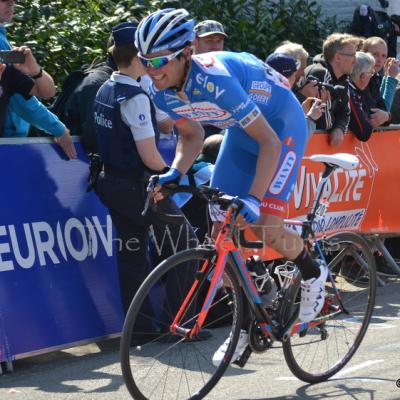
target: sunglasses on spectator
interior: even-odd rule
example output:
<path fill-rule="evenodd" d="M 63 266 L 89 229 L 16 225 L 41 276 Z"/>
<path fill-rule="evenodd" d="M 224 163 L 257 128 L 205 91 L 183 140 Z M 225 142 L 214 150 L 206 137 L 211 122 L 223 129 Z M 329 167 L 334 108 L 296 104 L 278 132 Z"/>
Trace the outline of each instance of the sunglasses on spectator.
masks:
<path fill-rule="evenodd" d="M 147 58 L 138 53 L 138 56 L 142 63 L 146 68 L 151 67 L 154 69 L 157 69 L 163 67 L 168 64 L 168 62 L 175 58 L 181 53 L 183 52 L 185 48 L 181 49 L 168 55 L 164 56 L 149 58 Z"/>

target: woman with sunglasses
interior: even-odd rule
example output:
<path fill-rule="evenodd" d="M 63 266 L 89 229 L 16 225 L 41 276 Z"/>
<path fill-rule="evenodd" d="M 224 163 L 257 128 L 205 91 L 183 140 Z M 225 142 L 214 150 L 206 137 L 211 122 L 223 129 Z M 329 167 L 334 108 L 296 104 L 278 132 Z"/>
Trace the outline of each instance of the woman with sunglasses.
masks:
<path fill-rule="evenodd" d="M 297 173 L 305 148 L 307 137 L 306 121 L 301 106 L 292 93 L 286 78 L 249 53 L 217 52 L 192 55 L 191 44 L 194 38 L 194 22 L 186 10 L 170 8 L 158 11 L 144 18 L 138 26 L 135 43 L 141 60 L 153 82 L 151 95 L 157 107 L 168 113 L 175 121 L 179 131 L 179 140 L 175 159 L 169 171 L 156 177 L 160 185 L 176 180 L 187 171 L 200 151 L 204 134 L 201 124 L 210 124 L 227 129 L 216 163 L 212 178 L 211 185 L 231 195 L 238 196 L 243 204 L 241 211 L 244 223 L 258 223 L 260 238 L 283 255 L 297 264 L 303 276 L 301 304 L 299 318 L 305 322 L 312 320 L 321 310 L 324 300 L 324 284 L 327 274 L 327 267 L 320 262 L 313 260 L 297 234 L 284 228 L 283 221 L 287 214 L 287 204 L 296 180 Z M 247 334 L 244 329 L 232 360 L 239 358 L 247 344 Z M 214 364 L 219 364 L 227 347 L 223 344 L 213 357 Z M 244 328 L 248 327 L 249 321 L 245 321 Z M 159 192 L 155 199 L 162 198 Z"/>

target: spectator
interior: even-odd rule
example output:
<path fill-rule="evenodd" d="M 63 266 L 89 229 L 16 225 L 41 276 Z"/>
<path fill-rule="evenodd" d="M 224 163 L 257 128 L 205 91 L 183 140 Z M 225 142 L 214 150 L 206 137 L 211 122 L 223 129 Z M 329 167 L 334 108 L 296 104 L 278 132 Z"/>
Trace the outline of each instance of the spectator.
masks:
<path fill-rule="evenodd" d="M 194 53 L 197 54 L 205 53 L 213 51 L 220 51 L 224 50 L 224 42 L 226 37 L 227 39 L 227 34 L 225 33 L 223 25 L 219 22 L 214 20 L 206 20 L 197 24 L 194 29 L 196 35 L 195 39 L 193 43 L 194 49 Z"/>
<path fill-rule="evenodd" d="M 356 52 L 356 62 L 351 73 L 349 87 L 350 95 L 349 100 L 351 112 L 349 127 L 350 131 L 361 141 L 366 141 L 370 138 L 373 128 L 373 127 L 370 121 L 370 116 L 373 112 L 374 109 L 370 109 L 364 92 L 368 85 L 371 78 L 375 73 L 374 67 L 375 63 L 374 57 L 368 53 L 360 52 Z"/>
<path fill-rule="evenodd" d="M 28 100 L 33 94 L 45 99 L 53 96 L 55 92 L 55 87 L 54 82 L 48 74 L 44 73 L 41 79 L 32 79 L 29 75 L 34 75 L 38 68 L 37 64 L 30 50 L 26 47 L 22 47 L 13 49 L 22 53 L 25 55 L 25 62 L 21 64 L 14 64 L 16 67 L 0 63 L 0 136 L 2 136 L 4 125 L 4 121 L 9 97 L 15 93 L 18 93 Z"/>
<path fill-rule="evenodd" d="M 205 139 L 203 145 L 201 152 L 197 158 L 195 163 L 201 162 L 205 162 L 215 164 L 217 159 L 218 155 L 223 139 L 223 135 L 216 135 Z"/>
<path fill-rule="evenodd" d="M 109 78 L 116 67 L 116 66 L 107 50 L 107 56 L 104 62 L 93 61 L 92 65 L 84 72 L 84 76 L 80 83 L 70 92 L 68 87 L 64 87 L 53 106 L 55 107 L 55 112 L 71 131 L 72 135 L 80 136 L 82 145 L 87 153 L 97 153 L 97 146 L 95 128 L 95 124 L 93 116 L 93 105 L 96 94 L 101 85 Z M 113 46 L 112 35 L 107 44 L 108 50 Z"/>
<path fill-rule="evenodd" d="M 296 59 L 299 66 L 296 74 L 295 85 L 293 85 L 292 89 L 298 99 L 302 104 L 305 109 L 306 115 L 313 104 L 319 104 L 323 105 L 327 98 L 327 94 L 325 88 L 319 89 L 316 80 L 310 80 L 305 82 L 304 77 L 304 71 L 307 66 L 309 54 L 301 44 L 288 41 L 284 41 L 279 47 L 274 50 L 274 53 L 278 53 L 290 55 Z M 319 98 L 321 101 L 316 103 L 313 99 Z M 302 85 L 299 84 L 300 81 L 304 81 Z"/>
<path fill-rule="evenodd" d="M 391 109 L 395 92 L 397 81 L 396 76 L 400 73 L 399 63 L 396 59 L 387 57 L 388 53 L 386 41 L 379 37 L 371 37 L 364 40 L 362 46 L 362 51 L 372 54 L 375 60 L 375 74 L 371 79 L 367 91 L 371 97 L 370 101 L 372 102 L 376 101 L 376 107 L 386 111 Z M 384 119 L 385 115 L 379 119 L 378 126 L 385 122 L 388 122 L 388 119 Z"/>
<path fill-rule="evenodd" d="M 286 54 L 290 55 L 296 59 L 299 65 L 297 70 L 295 84 L 304 76 L 304 72 L 308 62 L 309 53 L 305 49 L 301 44 L 296 43 L 288 41 L 284 41 L 281 45 L 274 50 L 274 53 Z M 316 92 L 309 95 L 314 97 L 318 94 Z M 308 97 L 310 96 L 305 96 Z"/>
<path fill-rule="evenodd" d="M 391 113 L 391 123 L 396 124 L 400 124 L 400 73 L 397 77 L 398 82 L 396 86 L 395 94 L 392 106 L 390 111 Z"/>
<path fill-rule="evenodd" d="M 285 77 L 286 77 L 292 89 L 296 81 L 298 68 L 300 66 L 296 59 L 292 56 L 287 54 L 274 52 L 266 58 L 265 62 Z"/>
<path fill-rule="evenodd" d="M 105 60 L 101 62 L 97 59 L 93 60 L 92 65 L 88 67 L 86 71 L 78 71 L 85 75 L 72 91 L 66 86 L 60 94 L 53 106 L 57 115 L 68 127 L 73 135 L 80 136 L 82 145 L 87 153 L 97 153 L 97 145 L 95 129 L 95 123 L 93 117 L 93 106 L 96 94 L 101 85 L 106 81 L 117 68 L 110 52 L 114 44 L 114 40 L 111 34 L 107 42 L 107 54 Z M 173 123 L 166 114 L 158 110 L 156 115 L 160 130 L 164 133 L 170 133 L 172 129 Z M 143 89 L 147 91 L 149 84 L 144 77 L 139 77 L 140 83 Z"/>
<path fill-rule="evenodd" d="M 329 96 L 326 102 L 326 107 L 324 117 L 319 119 L 316 125 L 317 129 L 327 130 L 329 134 L 329 143 L 333 146 L 337 146 L 341 144 L 344 137 L 344 133 L 347 129 L 350 117 L 350 111 L 347 93 L 348 89 L 348 76 L 352 71 L 355 60 L 356 50 L 360 40 L 356 37 L 348 34 L 337 33 L 333 33 L 323 42 L 323 54 L 315 57 L 312 65 L 308 66 L 305 70 L 305 76 L 309 79 L 315 79 L 319 81 L 333 85 L 341 85 L 345 89 L 333 96 Z"/>
<path fill-rule="evenodd" d="M 148 244 L 149 225 L 152 224 L 154 231 L 154 239 L 161 243 L 167 230 L 167 223 L 160 221 L 155 211 L 151 210 L 145 218 L 141 215 L 145 199 L 145 183 L 151 174 L 169 169 L 156 148 L 158 133 L 155 121 L 155 109 L 147 95 L 136 80 L 145 73 L 133 42 L 137 24 L 126 22 L 113 27 L 114 45 L 112 49 L 112 56 L 119 69 L 102 85 L 97 94 L 94 105 L 94 111 L 99 153 L 104 163 L 104 171 L 100 174 L 96 186 L 96 191 L 100 199 L 108 208 L 117 233 L 119 248 L 117 252 L 117 259 L 122 302 L 125 313 L 136 291 L 150 271 L 147 252 Z M 176 205 L 168 198 L 158 203 L 158 211 L 165 214 L 181 216 L 182 224 L 169 224 L 168 227 L 173 243 L 164 242 L 160 254 L 153 255 L 155 264 L 173 253 L 172 245 L 178 244 L 178 251 L 189 245 L 196 244 L 194 234 Z M 143 330 L 147 331 L 153 329 L 144 323 Z"/>
<path fill-rule="evenodd" d="M 28 137 L 30 124 L 56 137 L 56 141 L 61 147 L 65 153 L 70 158 L 76 158 L 76 152 L 68 131 L 55 115 L 48 111 L 47 108 L 34 97 L 27 100 L 21 95 L 16 93 L 9 99 L 3 134 L 4 137 Z M 11 47 L 7 39 L 4 24 L 11 21 L 14 13 L 14 0 L 9 0 L 5 1 L 0 1 L 0 50 L 10 50 Z M 38 68 L 38 73 L 32 76 L 33 79 L 41 79 L 44 74 L 43 68 Z"/>
<path fill-rule="evenodd" d="M 205 53 L 213 51 L 220 51 L 224 50 L 225 37 L 226 39 L 228 34 L 225 33 L 223 25 L 219 22 L 214 20 L 206 20 L 197 24 L 194 29 L 196 35 L 193 42 L 194 54 L 200 54 Z M 223 131 L 216 126 L 210 125 L 203 126 L 205 134 L 205 138 L 215 134 L 219 134 Z"/>
<path fill-rule="evenodd" d="M 299 64 L 297 60 L 293 56 L 286 54 L 275 52 L 267 56 L 266 63 L 287 78 L 292 89 L 296 81 Z M 325 105 L 319 98 L 313 97 L 309 97 L 303 101 L 302 106 L 307 119 L 308 135 L 310 136 L 315 130 L 316 126 L 316 122 L 323 114 Z"/>

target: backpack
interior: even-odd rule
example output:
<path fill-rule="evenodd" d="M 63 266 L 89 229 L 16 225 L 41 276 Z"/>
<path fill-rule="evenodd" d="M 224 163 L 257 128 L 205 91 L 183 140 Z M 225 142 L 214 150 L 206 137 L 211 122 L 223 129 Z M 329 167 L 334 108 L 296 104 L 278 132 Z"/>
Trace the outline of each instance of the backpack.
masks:
<path fill-rule="evenodd" d="M 70 73 L 65 79 L 62 84 L 60 92 L 53 103 L 49 108 L 50 111 L 57 115 L 59 119 L 63 122 L 65 122 L 65 115 L 66 105 L 73 92 L 88 74 L 90 70 L 86 69 L 82 69 L 80 70 L 76 70 Z"/>
<path fill-rule="evenodd" d="M 370 6 L 363 5 L 356 8 L 353 15 L 353 18 L 348 28 L 348 32 L 355 35 L 366 37 L 377 36 L 382 38 L 386 41 L 388 48 L 388 57 L 396 57 L 397 49 L 397 37 L 394 25 L 391 19 L 386 12 L 373 10 Z M 360 10 L 361 7 L 367 8 L 367 15 L 361 15 Z"/>
<path fill-rule="evenodd" d="M 92 108 L 97 91 L 102 84 L 110 77 L 113 71 L 112 67 L 103 63 L 93 63 L 90 67 L 72 72 L 67 76 L 62 85 L 61 91 L 50 108 L 50 111 L 57 115 L 62 122 L 70 129 L 72 135 L 79 135 L 81 138 L 81 142 L 86 152 L 97 152 L 97 141 Z"/>

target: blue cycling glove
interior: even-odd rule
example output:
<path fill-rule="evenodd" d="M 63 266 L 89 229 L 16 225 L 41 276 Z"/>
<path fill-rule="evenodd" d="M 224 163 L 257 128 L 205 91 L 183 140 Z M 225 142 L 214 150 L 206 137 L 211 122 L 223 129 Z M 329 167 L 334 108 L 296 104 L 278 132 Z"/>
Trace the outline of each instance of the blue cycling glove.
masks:
<path fill-rule="evenodd" d="M 247 223 L 253 223 L 255 222 L 259 219 L 260 215 L 260 210 L 261 202 L 259 199 L 252 195 L 248 194 L 242 198 L 235 198 L 241 202 L 242 206 L 239 211 L 239 214 L 243 216 Z"/>
<path fill-rule="evenodd" d="M 154 176 L 149 179 L 152 179 L 154 183 L 162 185 L 164 185 L 168 183 L 173 183 L 178 184 L 181 176 L 180 172 L 176 169 L 174 168 L 170 168 L 166 173 Z"/>

